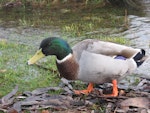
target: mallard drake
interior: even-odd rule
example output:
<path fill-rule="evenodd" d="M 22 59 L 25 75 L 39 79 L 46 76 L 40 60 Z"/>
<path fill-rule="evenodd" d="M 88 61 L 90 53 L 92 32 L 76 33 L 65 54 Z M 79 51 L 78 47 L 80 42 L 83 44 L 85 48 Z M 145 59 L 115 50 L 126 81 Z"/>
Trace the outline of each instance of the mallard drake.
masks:
<path fill-rule="evenodd" d="M 32 58 L 27 61 L 29 65 L 33 64 L 40 59 L 46 56 L 51 55 L 55 55 L 56 57 L 56 64 L 61 77 L 63 77 L 69 80 L 80 80 L 86 82 L 90 83 L 89 84 L 86 90 L 74 90 L 75 94 L 82 94 L 80 93 L 89 94 L 93 89 L 93 87 L 94 83 L 99 84 L 109 82 L 107 83 L 112 82 L 113 86 L 113 90 L 111 94 L 107 96 L 117 96 L 118 94 L 117 81 L 124 77 L 125 76 L 130 74 L 145 61 L 145 50 L 141 49 L 136 49 L 122 45 L 110 42 L 107 42 L 94 39 L 86 39 L 78 43 L 74 46 L 71 48 L 67 42 L 61 38 L 55 37 L 50 37 L 45 39 L 41 42 L 39 50 L 36 53 Z"/>

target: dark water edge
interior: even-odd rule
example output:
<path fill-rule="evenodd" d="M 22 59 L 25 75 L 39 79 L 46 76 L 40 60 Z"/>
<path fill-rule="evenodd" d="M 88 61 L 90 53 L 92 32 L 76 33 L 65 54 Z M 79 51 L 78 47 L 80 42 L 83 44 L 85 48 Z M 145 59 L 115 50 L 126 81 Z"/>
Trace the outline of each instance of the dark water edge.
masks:
<path fill-rule="evenodd" d="M 150 1 L 148 0 L 105 0 L 111 3 L 112 5 L 120 7 L 125 7 L 127 10 L 128 15 L 132 15 L 143 16 L 150 17 Z"/>

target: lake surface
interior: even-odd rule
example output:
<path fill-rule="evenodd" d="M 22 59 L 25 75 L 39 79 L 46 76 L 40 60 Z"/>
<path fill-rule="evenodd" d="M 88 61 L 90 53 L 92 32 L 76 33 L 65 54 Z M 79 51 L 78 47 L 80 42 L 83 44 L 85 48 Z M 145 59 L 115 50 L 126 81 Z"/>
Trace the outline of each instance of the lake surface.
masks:
<path fill-rule="evenodd" d="M 140 0 L 142 8 L 138 11 L 134 12 L 134 15 L 130 14 L 129 16 L 128 14 L 129 28 L 129 29 L 122 33 L 120 34 L 123 35 L 127 38 L 130 39 L 134 47 L 141 48 L 145 49 L 150 56 L 150 0 Z M 145 77 L 150 78 L 150 61 L 147 62 L 143 64 L 145 65 L 143 65 L 138 69 L 137 69 L 136 73 L 140 75 L 147 76 Z M 142 14 L 139 12 L 141 12 L 145 15 L 140 16 L 139 13 Z"/>

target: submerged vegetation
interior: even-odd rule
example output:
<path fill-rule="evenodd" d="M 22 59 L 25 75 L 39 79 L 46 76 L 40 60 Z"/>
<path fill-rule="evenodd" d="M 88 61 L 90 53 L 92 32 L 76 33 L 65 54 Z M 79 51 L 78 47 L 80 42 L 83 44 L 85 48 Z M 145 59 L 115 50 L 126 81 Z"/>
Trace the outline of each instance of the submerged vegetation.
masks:
<path fill-rule="evenodd" d="M 1 0 L 0 2 L 1 6 L 0 17 L 0 26 L 5 28 L 10 27 L 22 26 L 26 28 L 31 27 L 39 27 L 44 29 L 49 27 L 58 26 L 60 30 L 62 35 L 65 39 L 70 40 L 71 38 L 75 39 L 80 40 L 87 38 L 94 38 L 111 41 L 127 45 L 128 41 L 122 37 L 118 37 L 112 38 L 110 34 L 118 32 L 118 28 L 121 28 L 124 24 L 124 9 L 112 7 L 111 5 L 107 4 L 101 0 L 88 1 L 88 3 L 84 2 L 74 3 L 69 2 L 69 0 L 65 2 L 61 1 L 63 3 L 56 3 L 45 0 L 34 0 L 30 1 L 22 0 L 20 5 L 12 7 L 8 7 L 7 1 Z M 34 42 L 27 44 L 21 44 L 18 42 L 11 42 L 8 40 L 12 38 L 10 38 L 5 40 L 0 38 L 0 97 L 4 96 L 13 89 L 15 85 L 19 85 L 19 91 L 21 92 L 34 89 L 39 87 L 54 86 L 59 85 L 59 79 L 55 63 L 54 57 L 51 57 L 41 60 L 40 67 L 36 65 L 32 66 L 27 66 L 26 63 L 27 61 L 33 54 L 36 51 Z M 29 40 L 30 41 L 36 41 L 35 37 L 34 40 Z M 16 3 L 16 1 L 12 0 L 12 2 Z M 46 70 L 43 68 L 47 68 Z"/>

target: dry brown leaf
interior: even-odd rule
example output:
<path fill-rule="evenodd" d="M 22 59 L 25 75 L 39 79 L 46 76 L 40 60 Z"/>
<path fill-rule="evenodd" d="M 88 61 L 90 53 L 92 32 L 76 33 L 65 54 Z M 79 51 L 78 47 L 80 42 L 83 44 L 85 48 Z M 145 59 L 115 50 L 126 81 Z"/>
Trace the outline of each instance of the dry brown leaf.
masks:
<path fill-rule="evenodd" d="M 0 73 L 3 73 L 7 71 L 6 69 L 2 69 L 1 71 L 0 69 Z"/>
<path fill-rule="evenodd" d="M 121 108 L 127 111 L 129 110 L 129 106 L 130 107 L 133 106 L 131 107 L 136 107 L 148 109 L 150 104 L 150 102 L 149 98 L 143 97 L 136 97 L 134 98 L 130 98 L 125 100 L 120 103 Z"/>
<path fill-rule="evenodd" d="M 47 110 L 42 110 L 42 113 L 49 113 L 49 111 Z"/>
<path fill-rule="evenodd" d="M 107 106 L 106 107 L 106 112 L 104 113 L 111 113 L 111 110 L 113 107 L 114 106 L 113 103 L 109 102 Z"/>
<path fill-rule="evenodd" d="M 16 94 L 18 90 L 18 86 L 16 86 L 15 89 L 12 90 L 12 92 L 8 93 L 6 96 L 2 97 L 1 101 L 2 103 L 2 105 L 7 105 L 12 104 L 14 99 L 15 99 L 14 95 Z"/>
<path fill-rule="evenodd" d="M 10 109 L 6 112 L 9 113 L 19 113 L 19 112 L 12 108 L 13 109 Z"/>

